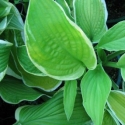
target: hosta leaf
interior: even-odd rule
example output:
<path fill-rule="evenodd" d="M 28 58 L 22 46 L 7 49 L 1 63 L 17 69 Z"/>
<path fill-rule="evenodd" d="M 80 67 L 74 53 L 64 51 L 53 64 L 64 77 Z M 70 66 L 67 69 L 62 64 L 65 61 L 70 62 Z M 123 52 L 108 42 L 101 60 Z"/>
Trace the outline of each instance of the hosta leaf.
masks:
<path fill-rule="evenodd" d="M 12 44 L 6 41 L 0 40 L 0 82 L 2 80 L 5 75 L 8 65 L 8 62 L 10 51 Z"/>
<path fill-rule="evenodd" d="M 102 125 L 120 125 L 120 124 L 117 119 L 112 116 L 111 111 L 107 110 L 109 111 L 105 110 L 104 115 L 103 121 Z"/>
<path fill-rule="evenodd" d="M 111 81 L 110 79 L 103 69 L 101 65 L 98 65 L 96 69 L 91 71 L 88 71 L 84 76 L 81 82 L 81 91 L 83 99 L 83 104 L 88 114 L 91 118 L 95 125 L 101 125 L 102 123 L 104 112 L 105 104 L 106 102 L 111 89 Z"/>
<path fill-rule="evenodd" d="M 55 2 L 51 0 L 46 0 L 46 2 L 43 0 L 38 4 L 38 0 L 32 1 L 34 0 L 31 0 L 29 6 L 28 12 L 25 25 L 25 30 L 26 42 L 28 53 L 29 57 L 30 56 L 31 60 L 38 69 L 49 76 L 61 80 L 70 80 L 78 78 L 83 74 L 85 69 L 85 65 L 90 69 L 94 69 L 96 66 L 96 57 L 92 45 L 89 40 L 83 32 L 68 18 L 60 6 Z"/>
<path fill-rule="evenodd" d="M 122 125 L 124 125 L 125 123 L 125 114 L 124 116 L 125 110 L 125 93 L 120 91 L 114 91 L 116 90 L 112 91 L 111 92 L 108 99 L 108 105 L 110 109 L 118 120 L 120 121 Z"/>
<path fill-rule="evenodd" d="M 23 82 L 28 86 L 30 87 L 34 87 L 39 88 L 45 91 L 52 91 L 56 89 L 61 83 L 62 82 L 55 79 L 51 78 L 47 76 L 37 76 L 29 73 L 24 70 L 23 69 L 20 65 L 17 59 L 17 56 L 15 51 L 14 53 L 14 49 L 12 54 L 14 58 L 15 63 L 14 61 L 15 65 L 16 63 L 17 68 L 20 72 L 22 77 Z"/>
<path fill-rule="evenodd" d="M 121 70 L 121 74 L 124 81 L 125 81 L 125 54 L 123 54 L 120 58 L 117 64 Z"/>
<path fill-rule="evenodd" d="M 64 109 L 68 120 L 69 120 L 72 114 L 74 107 L 76 97 L 77 91 L 77 81 L 75 80 L 71 81 L 67 81 L 65 82 L 64 91 L 64 97 L 63 101 L 64 105 Z"/>
<path fill-rule="evenodd" d="M 20 14 L 16 8 L 16 7 L 13 6 L 10 12 L 11 12 L 12 15 L 10 16 L 12 17 L 9 23 L 7 28 L 10 29 L 15 29 L 23 31 L 24 25 Z"/>
<path fill-rule="evenodd" d="M 8 15 L 11 9 L 12 5 L 8 5 L 6 1 L 5 3 L 5 0 L 1 0 L 0 3 L 0 18 L 2 18 Z"/>
<path fill-rule="evenodd" d="M 3 19 L 0 23 L 0 34 L 6 29 L 7 25 L 7 17 L 3 18 Z"/>
<path fill-rule="evenodd" d="M 24 100 L 31 101 L 33 101 L 39 98 L 42 94 L 39 92 L 29 87 L 25 86 L 21 80 L 18 80 L 12 77 L 8 78 L 4 77 L 6 78 L 0 82 L 0 95 L 3 100 L 8 103 L 15 104 L 16 104 Z"/>
<path fill-rule="evenodd" d="M 47 125 L 77 125 L 84 125 L 84 123 L 85 123 L 90 120 L 90 119 L 86 113 L 81 103 L 81 96 L 79 95 L 77 96 L 74 109 L 73 114 L 70 120 L 68 121 L 67 121 L 63 106 L 63 98 L 62 93 L 60 93 L 54 96 L 54 97 L 44 104 L 43 104 L 36 106 L 27 106 L 21 107 L 16 110 L 15 117 L 17 121 L 14 125 L 22 124 L 29 125 L 42 125 L 40 124 Z"/>
<path fill-rule="evenodd" d="M 107 27 L 106 29 L 107 12 L 106 7 L 104 0 L 74 0 L 75 14 L 76 23 L 78 24 L 90 39 L 93 42 L 98 42 L 99 40 L 106 31 Z"/>
<path fill-rule="evenodd" d="M 98 45 L 98 47 L 109 51 L 116 51 L 125 50 L 125 31 L 124 29 L 125 25 L 125 21 L 122 21 L 118 23 L 108 30 L 101 39 Z"/>
<path fill-rule="evenodd" d="M 68 5 L 65 0 L 55 0 L 64 10 L 67 16 L 72 20 L 73 20 L 73 16 L 72 18 L 71 15 L 70 9 Z"/>
<path fill-rule="evenodd" d="M 35 67 L 31 61 L 28 55 L 25 44 L 24 46 L 17 47 L 17 54 L 19 62 L 22 67 L 25 71 L 34 75 L 36 75 L 43 76 L 44 74 Z"/>

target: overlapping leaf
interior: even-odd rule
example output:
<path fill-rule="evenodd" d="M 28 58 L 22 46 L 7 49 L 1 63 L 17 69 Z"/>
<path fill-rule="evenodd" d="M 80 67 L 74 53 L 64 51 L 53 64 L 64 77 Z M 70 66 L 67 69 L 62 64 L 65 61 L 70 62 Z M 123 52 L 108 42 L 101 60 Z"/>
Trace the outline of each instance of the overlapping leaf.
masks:
<path fill-rule="evenodd" d="M 15 47 L 13 50 L 13 54 L 12 54 L 14 59 L 13 61 L 13 65 L 15 64 L 17 65 L 15 65 L 21 74 L 22 78 L 22 79 L 25 84 L 26 85 L 30 87 L 34 87 L 39 88 L 45 91 L 51 91 L 57 88 L 61 83 L 61 81 L 51 78 L 47 76 L 39 76 L 31 74 L 25 71 L 20 65 L 18 61 L 17 56 L 15 51 Z M 12 64 L 12 61 L 11 62 Z"/>
<path fill-rule="evenodd" d="M 8 65 L 8 61 L 10 53 L 10 51 L 12 44 L 6 41 L 0 40 L 0 82 L 2 80 L 5 75 Z"/>
<path fill-rule="evenodd" d="M 8 103 L 15 104 L 16 104 L 24 100 L 31 101 L 33 101 L 37 99 L 41 96 L 43 95 L 39 92 L 29 87 L 25 86 L 21 80 L 18 80 L 12 77 L 8 77 L 10 78 L 6 78 L 0 82 L 0 95 L 3 100 Z"/>
<path fill-rule="evenodd" d="M 77 93 L 77 81 L 75 80 L 71 81 L 67 81 L 65 82 L 64 93 L 64 97 L 63 101 L 64 105 L 64 109 L 68 120 L 69 120 L 73 112 L 75 101 Z"/>
<path fill-rule="evenodd" d="M 20 64 L 25 71 L 34 75 L 43 76 L 45 75 L 35 67 L 31 61 L 28 55 L 25 44 L 24 46 L 21 46 L 17 48 L 17 56 Z"/>
<path fill-rule="evenodd" d="M 106 6 L 104 0 L 74 0 L 75 14 L 75 18 L 76 22 L 82 29 L 86 34 L 92 42 L 98 42 L 99 40 L 106 31 L 107 27 L 106 28 L 107 13 Z"/>
<path fill-rule="evenodd" d="M 84 76 L 81 82 L 81 91 L 83 99 L 83 105 L 85 108 L 88 114 L 91 118 L 95 125 L 101 125 L 102 123 L 104 112 L 105 105 L 109 94 L 111 89 L 111 81 L 110 79 L 103 69 L 101 65 L 98 65 L 96 69 L 91 71 L 88 71 Z"/>
<path fill-rule="evenodd" d="M 118 23 L 108 30 L 101 39 L 98 45 L 98 47 L 109 51 L 116 51 L 125 50 L 125 28 L 124 30 L 125 25 L 125 21 L 122 21 Z"/>
<path fill-rule="evenodd" d="M 68 121 L 67 122 L 66 116 L 64 111 L 63 102 L 63 98 L 62 93 L 60 93 L 54 96 L 54 97 L 44 104 L 43 104 L 36 106 L 29 106 L 21 107 L 16 110 L 16 112 L 15 116 L 17 121 L 14 125 L 22 124 L 31 125 L 41 125 L 41 122 L 44 125 L 76 125 L 84 125 L 87 121 L 91 120 L 90 119 L 86 113 L 81 103 L 81 96 L 79 95 L 77 96 L 74 109 L 73 114 L 70 120 Z"/>
<path fill-rule="evenodd" d="M 125 110 L 125 93 L 120 91 L 112 91 L 109 96 L 108 101 L 108 105 L 111 111 L 112 111 L 115 116 L 121 123 L 123 125 L 125 124 L 125 114 L 124 116 Z"/>
<path fill-rule="evenodd" d="M 120 125 L 120 124 L 116 118 L 112 117 L 111 111 L 109 110 L 105 110 L 103 121 L 102 125 Z"/>
<path fill-rule="evenodd" d="M 90 69 L 94 69 L 96 66 L 96 58 L 95 53 L 91 44 L 89 40 L 83 32 L 68 18 L 60 6 L 55 2 L 51 0 L 46 0 L 46 2 L 43 0 L 38 4 L 38 0 L 32 1 L 34 0 L 31 0 L 30 3 L 25 25 L 25 29 L 26 43 L 29 55 L 31 59 L 31 60 L 38 69 L 49 76 L 61 80 L 69 80 L 78 78 L 84 73 L 85 67 L 86 66 Z"/>

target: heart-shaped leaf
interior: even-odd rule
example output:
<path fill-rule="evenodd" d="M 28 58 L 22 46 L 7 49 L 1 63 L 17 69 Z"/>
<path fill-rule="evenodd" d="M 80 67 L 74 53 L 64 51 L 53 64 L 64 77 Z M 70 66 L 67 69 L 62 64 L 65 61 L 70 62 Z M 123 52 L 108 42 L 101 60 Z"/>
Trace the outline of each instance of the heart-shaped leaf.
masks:
<path fill-rule="evenodd" d="M 101 125 L 102 123 L 104 112 L 105 105 L 109 94 L 111 89 L 111 83 L 112 83 L 110 79 L 103 69 L 101 65 L 98 65 L 95 70 L 89 71 L 85 74 L 81 82 L 81 91 L 83 99 L 83 104 L 86 110 L 86 111 L 91 118 L 95 125 Z"/>
<path fill-rule="evenodd" d="M 26 20 L 25 27 L 26 44 L 28 52 L 29 57 L 30 56 L 31 60 L 38 69 L 42 72 L 53 78 L 61 80 L 70 80 L 79 78 L 84 73 L 85 67 L 85 66 L 89 69 L 94 69 L 96 66 L 96 62 L 97 62 L 94 50 L 91 43 L 84 33 L 82 32 L 80 28 L 67 17 L 63 9 L 54 1 L 50 0 L 46 0 L 46 3 L 44 0 L 38 1 L 40 0 L 34 0 L 36 1 L 31 0 L 29 4 L 29 7 Z"/>
<path fill-rule="evenodd" d="M 75 14 L 75 18 L 76 22 L 86 34 L 92 42 L 98 42 L 102 36 L 106 31 L 107 27 L 106 26 L 107 16 L 107 12 L 105 2 L 104 0 L 74 0 Z"/>

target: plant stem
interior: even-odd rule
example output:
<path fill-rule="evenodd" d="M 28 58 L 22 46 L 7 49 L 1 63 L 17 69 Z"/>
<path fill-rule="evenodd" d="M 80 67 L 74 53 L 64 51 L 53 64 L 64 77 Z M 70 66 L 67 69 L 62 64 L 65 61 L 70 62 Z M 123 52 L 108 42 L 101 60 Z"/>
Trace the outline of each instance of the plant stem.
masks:
<path fill-rule="evenodd" d="M 118 68 L 119 68 L 119 65 L 118 67 L 117 62 L 108 62 L 102 65 L 109 67 Z"/>
<path fill-rule="evenodd" d="M 110 60 L 117 56 L 122 54 L 125 53 L 125 51 L 124 50 L 120 50 L 122 51 L 115 52 L 107 56 L 107 59 Z"/>

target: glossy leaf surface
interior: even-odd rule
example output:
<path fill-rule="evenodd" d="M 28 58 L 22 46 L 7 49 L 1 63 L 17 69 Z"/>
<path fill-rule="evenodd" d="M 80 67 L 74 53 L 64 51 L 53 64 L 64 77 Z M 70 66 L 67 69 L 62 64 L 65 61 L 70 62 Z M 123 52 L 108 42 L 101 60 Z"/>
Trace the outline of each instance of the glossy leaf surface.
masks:
<path fill-rule="evenodd" d="M 98 47 L 109 51 L 116 51 L 125 50 L 125 31 L 124 29 L 125 25 L 125 21 L 122 21 L 118 23 L 108 30 L 101 39 L 98 45 Z"/>
<path fill-rule="evenodd" d="M 81 29 L 68 18 L 60 6 L 55 2 L 51 0 L 46 0 L 46 2 L 43 0 L 38 4 L 38 0 L 31 0 L 29 6 L 28 12 L 25 25 L 26 44 L 28 51 L 28 53 L 31 59 L 31 60 L 38 69 L 49 76 L 61 80 L 70 80 L 78 78 L 84 73 L 85 67 L 85 66 L 89 69 L 94 69 L 96 66 L 96 57 L 91 43 L 84 33 L 81 30 Z"/>
<path fill-rule="evenodd" d="M 108 101 L 108 105 L 110 109 L 113 113 L 115 116 L 121 123 L 122 124 L 124 125 L 125 123 L 125 114 L 124 116 L 125 110 L 125 93 L 120 91 L 112 91 L 109 96 Z"/>
<path fill-rule="evenodd" d="M 101 125 L 102 123 L 104 112 L 105 105 L 109 94 L 111 89 L 111 81 L 110 79 L 103 69 L 101 65 L 98 65 L 96 69 L 91 71 L 88 71 L 84 76 L 81 82 L 81 91 L 83 99 L 83 106 L 85 107 L 86 111 L 91 118 L 95 125 Z"/>
<path fill-rule="evenodd" d="M 41 125 L 41 122 L 44 125 L 76 125 L 82 125 L 86 123 L 86 122 L 90 120 L 90 119 L 86 113 L 81 103 L 81 96 L 79 95 L 77 96 L 74 109 L 73 114 L 70 120 L 68 121 L 67 122 L 66 116 L 64 111 L 63 102 L 63 98 L 62 93 L 60 93 L 54 96 L 54 97 L 44 104 L 43 104 L 36 106 L 27 106 L 18 108 L 15 115 L 17 121 L 18 122 L 13 125 L 23 124 L 28 125 Z"/>
<path fill-rule="evenodd" d="M 68 120 L 69 120 L 72 114 L 74 107 L 76 97 L 77 91 L 77 81 L 75 80 L 71 81 L 67 81 L 65 82 L 64 91 L 64 97 L 63 101 L 64 105 L 64 109 Z"/>
<path fill-rule="evenodd" d="M 107 13 L 106 6 L 104 0 L 74 0 L 75 14 L 76 23 L 77 23 L 86 34 L 91 41 L 94 42 L 98 42 L 99 40 L 106 31 L 106 27 Z"/>

